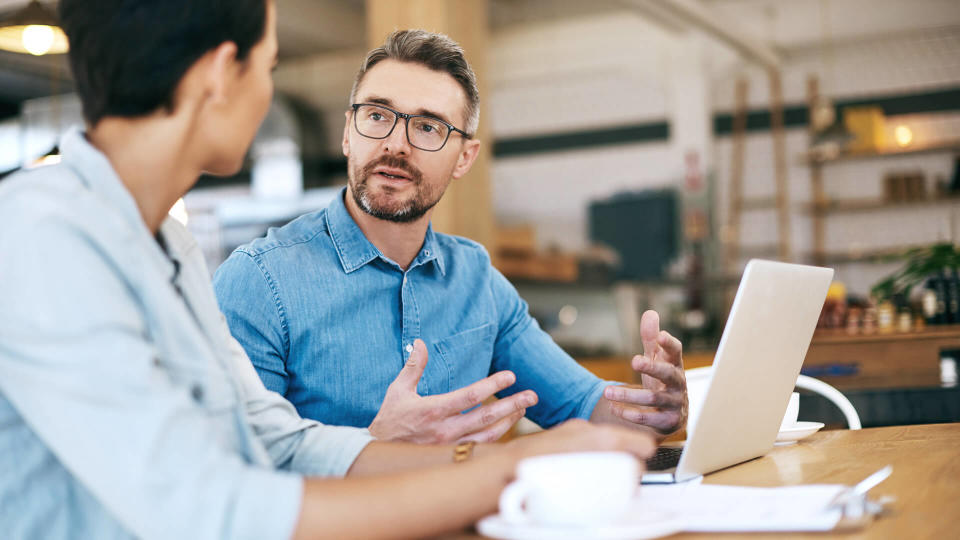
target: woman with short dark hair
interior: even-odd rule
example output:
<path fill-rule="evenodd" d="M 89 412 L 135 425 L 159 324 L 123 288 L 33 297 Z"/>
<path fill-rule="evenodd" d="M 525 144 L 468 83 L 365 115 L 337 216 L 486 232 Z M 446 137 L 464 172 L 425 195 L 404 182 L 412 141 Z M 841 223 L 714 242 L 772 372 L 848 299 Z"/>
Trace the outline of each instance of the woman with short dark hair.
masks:
<path fill-rule="evenodd" d="M 470 446 L 417 446 L 373 441 L 367 430 L 323 425 L 300 418 L 290 403 L 264 387 L 219 312 L 198 247 L 184 228 L 167 216 L 171 206 L 191 188 L 202 173 L 236 173 L 273 96 L 271 71 L 277 60 L 275 9 L 273 0 L 61 0 L 62 23 L 71 43 L 70 59 L 87 126 L 68 132 L 61 144 L 63 163 L 17 174 L 0 185 L 0 458 L 0 520 L 5 538 L 276 538 L 291 537 L 376 538 L 422 536 L 462 527 L 495 509 L 496 499 L 520 458 L 549 452 L 619 449 L 644 457 L 653 451 L 653 439 L 637 432 L 576 423 L 499 446 Z M 407 365 L 414 370 L 421 357 L 414 353 Z"/>

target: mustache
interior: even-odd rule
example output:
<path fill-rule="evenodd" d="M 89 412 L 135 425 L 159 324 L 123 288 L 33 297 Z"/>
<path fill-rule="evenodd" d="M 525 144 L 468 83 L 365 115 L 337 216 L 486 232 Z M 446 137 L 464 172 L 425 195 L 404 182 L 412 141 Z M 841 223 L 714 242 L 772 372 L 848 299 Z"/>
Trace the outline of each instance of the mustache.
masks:
<path fill-rule="evenodd" d="M 399 169 L 407 173 L 410 179 L 416 184 L 420 184 L 423 175 L 417 168 L 413 166 L 405 159 L 392 155 L 384 155 L 366 164 L 361 170 L 364 181 L 372 174 L 374 169 L 379 166 L 384 166 Z"/>

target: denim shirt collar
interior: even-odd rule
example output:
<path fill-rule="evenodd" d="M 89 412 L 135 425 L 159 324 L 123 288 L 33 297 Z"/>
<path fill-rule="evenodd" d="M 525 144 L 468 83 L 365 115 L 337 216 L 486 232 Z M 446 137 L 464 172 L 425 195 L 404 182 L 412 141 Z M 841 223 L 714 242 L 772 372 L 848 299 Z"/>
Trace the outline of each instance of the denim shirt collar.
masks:
<path fill-rule="evenodd" d="M 166 276 L 173 280 L 176 273 L 175 265 L 152 236 L 141 215 L 134 198 L 124 185 L 106 156 L 91 144 L 79 126 L 73 126 L 62 136 L 60 143 L 62 164 L 72 170 L 86 187 L 98 196 L 102 198 L 107 205 L 116 211 L 129 226 L 128 232 L 140 238 L 136 240 L 150 245 L 148 249 L 154 264 L 158 264 Z"/>
<path fill-rule="evenodd" d="M 326 224 L 343 269 L 345 273 L 350 273 L 378 258 L 393 264 L 382 252 L 367 239 L 348 211 L 345 204 L 346 188 L 343 188 L 326 209 Z M 421 250 L 411 264 L 408 270 L 427 263 L 433 261 L 441 275 L 445 275 L 444 260 L 431 224 L 429 224 Z"/>

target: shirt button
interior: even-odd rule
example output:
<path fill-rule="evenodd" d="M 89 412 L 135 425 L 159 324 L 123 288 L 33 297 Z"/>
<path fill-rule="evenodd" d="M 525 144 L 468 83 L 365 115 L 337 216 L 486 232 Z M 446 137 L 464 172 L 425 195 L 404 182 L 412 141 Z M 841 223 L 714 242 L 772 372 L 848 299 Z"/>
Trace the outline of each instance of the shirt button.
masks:
<path fill-rule="evenodd" d="M 412 353 L 413 349 L 413 345 L 411 344 L 407 344 L 405 348 L 406 352 L 411 353 Z"/>
<path fill-rule="evenodd" d="M 191 396 L 196 402 L 200 402 L 203 398 L 203 388 L 198 384 L 196 384 L 191 387 Z"/>
<path fill-rule="evenodd" d="M 426 256 L 430 256 L 430 250 L 424 250 L 424 255 Z"/>

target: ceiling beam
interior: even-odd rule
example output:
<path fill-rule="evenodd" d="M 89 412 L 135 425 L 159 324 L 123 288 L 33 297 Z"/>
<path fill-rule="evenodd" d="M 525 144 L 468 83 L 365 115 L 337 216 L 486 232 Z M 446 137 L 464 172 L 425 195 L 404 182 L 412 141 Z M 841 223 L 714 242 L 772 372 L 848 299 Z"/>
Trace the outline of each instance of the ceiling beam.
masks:
<path fill-rule="evenodd" d="M 669 28 L 682 25 L 702 31 L 730 46 L 746 58 L 768 68 L 779 68 L 782 61 L 780 56 L 772 46 L 752 36 L 751 33 L 726 16 L 696 0 L 621 0 L 622 4 L 635 8 L 654 21 Z"/>

